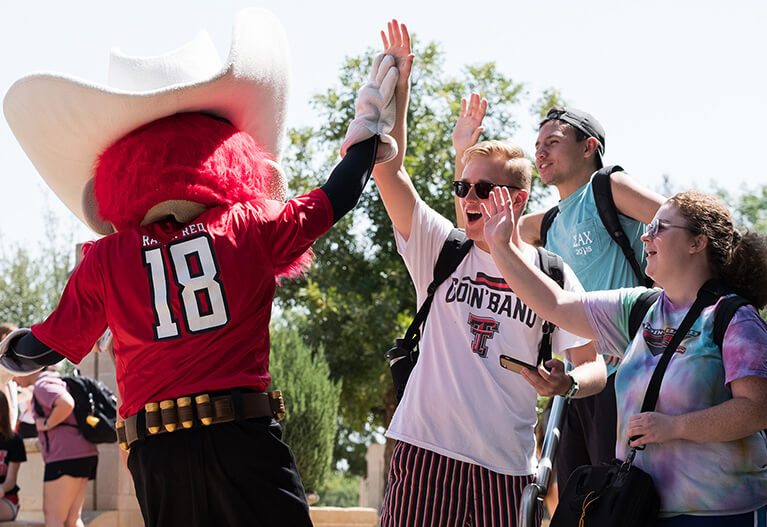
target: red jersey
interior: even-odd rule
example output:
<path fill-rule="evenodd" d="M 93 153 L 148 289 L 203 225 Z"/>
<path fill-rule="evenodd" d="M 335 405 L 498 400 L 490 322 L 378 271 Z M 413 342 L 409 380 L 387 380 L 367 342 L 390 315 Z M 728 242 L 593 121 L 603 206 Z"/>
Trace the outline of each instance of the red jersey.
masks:
<path fill-rule="evenodd" d="M 117 383 L 123 400 L 120 413 L 124 418 L 139 411 L 144 404 L 194 393 L 242 386 L 264 391 L 269 386 L 269 326 L 276 271 L 302 255 L 316 238 L 325 233 L 333 223 L 332 207 L 324 192 L 318 189 L 286 203 L 268 202 L 259 208 L 252 202 L 210 209 L 185 226 L 161 222 L 113 234 L 95 242 L 69 280 L 56 310 L 42 323 L 30 328 L 37 339 L 77 364 L 87 354 L 108 325 L 113 333 Z"/>

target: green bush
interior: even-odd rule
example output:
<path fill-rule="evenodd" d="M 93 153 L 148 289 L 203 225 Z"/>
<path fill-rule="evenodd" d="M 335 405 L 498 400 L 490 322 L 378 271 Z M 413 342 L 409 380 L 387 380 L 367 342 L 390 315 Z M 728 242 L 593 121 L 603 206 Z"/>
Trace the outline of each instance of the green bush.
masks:
<path fill-rule="evenodd" d="M 359 506 L 361 477 L 352 475 L 347 472 L 334 471 L 328 479 L 325 486 L 320 494 L 320 499 L 316 506 L 353 507 Z"/>
<path fill-rule="evenodd" d="M 296 331 L 282 328 L 272 330 L 270 368 L 272 383 L 270 390 L 277 389 L 282 391 L 286 407 L 286 417 L 281 422 L 283 429 L 283 440 L 292 448 L 307 494 L 323 488 L 330 473 L 333 447 L 337 430 L 341 383 L 330 380 L 330 371 L 322 349 L 312 351 L 303 341 Z"/>

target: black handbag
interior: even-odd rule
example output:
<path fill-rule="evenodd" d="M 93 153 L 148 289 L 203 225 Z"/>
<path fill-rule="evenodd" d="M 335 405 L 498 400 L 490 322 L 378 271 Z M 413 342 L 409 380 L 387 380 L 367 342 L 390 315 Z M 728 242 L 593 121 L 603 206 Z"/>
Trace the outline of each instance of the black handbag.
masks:
<path fill-rule="evenodd" d="M 631 464 L 642 447 L 632 447 L 625 461 L 617 459 L 601 465 L 587 465 L 579 467 L 572 473 L 559 500 L 558 506 L 551 520 L 550 527 L 643 527 L 655 525 L 660 507 L 660 498 L 650 475 Z M 661 381 L 671 358 L 682 340 L 705 307 L 712 305 L 726 292 L 717 281 L 708 281 L 701 287 L 693 304 L 667 346 L 653 373 L 644 398 L 641 412 L 654 411 L 657 402 Z"/>
<path fill-rule="evenodd" d="M 651 477 L 647 473 L 632 465 L 637 449 L 632 449 L 624 463 L 617 459 L 601 465 L 587 465 L 579 467 L 570 475 L 549 527 L 577 526 L 582 527 L 602 526 L 618 527 L 645 527 L 655 525 L 660 506 L 660 498 Z"/>

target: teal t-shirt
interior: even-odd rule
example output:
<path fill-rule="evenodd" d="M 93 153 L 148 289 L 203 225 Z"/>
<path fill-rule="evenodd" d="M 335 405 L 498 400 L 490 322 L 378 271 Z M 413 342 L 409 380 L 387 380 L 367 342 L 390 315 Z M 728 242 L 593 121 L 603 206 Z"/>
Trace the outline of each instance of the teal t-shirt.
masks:
<path fill-rule="evenodd" d="M 559 213 L 555 218 L 548 232 L 545 248 L 560 255 L 574 272 L 586 291 L 608 290 L 643 285 L 636 276 L 618 244 L 612 240 L 599 217 L 592 188 L 593 175 L 592 179 L 567 198 L 559 202 Z M 641 222 L 619 214 L 619 221 L 635 252 L 641 268 L 645 267 L 644 243 L 640 239 L 645 228 Z M 614 373 L 618 366 L 608 366 L 608 375 Z"/>

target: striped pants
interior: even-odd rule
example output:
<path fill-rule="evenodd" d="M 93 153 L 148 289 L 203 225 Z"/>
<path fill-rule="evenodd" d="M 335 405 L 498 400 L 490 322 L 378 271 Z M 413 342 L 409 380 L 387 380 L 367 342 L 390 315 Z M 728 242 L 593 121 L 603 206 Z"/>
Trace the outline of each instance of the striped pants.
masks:
<path fill-rule="evenodd" d="M 497 473 L 478 465 L 460 461 L 399 441 L 393 451 L 381 519 L 381 527 L 513 527 L 517 525 L 517 518 L 521 505 L 521 497 L 524 487 L 533 480 L 534 476 L 510 476 Z M 543 510 L 539 503 L 535 525 L 540 525 Z"/>

